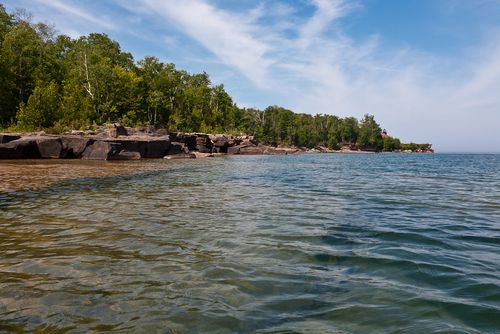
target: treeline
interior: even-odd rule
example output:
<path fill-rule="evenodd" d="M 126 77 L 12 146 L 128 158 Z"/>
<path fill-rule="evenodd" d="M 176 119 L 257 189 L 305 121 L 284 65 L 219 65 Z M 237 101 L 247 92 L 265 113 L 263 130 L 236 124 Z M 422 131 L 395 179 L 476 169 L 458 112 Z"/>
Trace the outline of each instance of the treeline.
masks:
<path fill-rule="evenodd" d="M 243 133 L 256 136 L 260 141 L 269 144 L 294 145 L 304 147 L 325 146 L 336 149 L 344 145 L 356 145 L 373 149 L 390 151 L 403 148 L 398 139 L 382 136 L 382 130 L 371 114 L 358 121 L 355 117 L 340 118 L 332 115 L 319 115 L 299 114 L 278 106 L 271 106 L 263 110 L 238 107 L 222 85 L 213 85 L 207 73 L 191 74 L 170 63 L 162 63 L 157 57 L 147 57 L 136 62 L 131 54 L 122 51 L 119 44 L 104 34 L 94 33 L 75 39 L 55 33 L 53 28 L 43 23 L 33 23 L 23 12 L 10 14 L 0 5 L 0 126 L 22 131 L 49 129 L 56 132 L 71 129 L 83 129 L 109 122 L 120 122 L 126 125 L 135 126 L 150 124 L 173 131 L 219 133 Z"/>

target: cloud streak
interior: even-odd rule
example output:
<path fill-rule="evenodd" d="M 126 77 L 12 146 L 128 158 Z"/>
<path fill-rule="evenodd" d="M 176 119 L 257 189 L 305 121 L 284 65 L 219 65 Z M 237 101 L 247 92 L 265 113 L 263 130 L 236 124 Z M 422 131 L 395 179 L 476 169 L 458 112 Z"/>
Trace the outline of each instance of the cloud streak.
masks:
<path fill-rule="evenodd" d="M 46 6 L 56 10 L 61 13 L 67 15 L 73 19 L 76 18 L 103 28 L 112 30 L 116 29 L 116 25 L 109 20 L 103 19 L 79 6 L 77 6 L 58 0 L 52 0 L 48 1 L 40 0 L 35 0 L 45 6 Z"/>
<path fill-rule="evenodd" d="M 202 45 L 223 62 L 236 69 L 259 86 L 265 86 L 267 73 L 267 68 L 273 63 L 265 55 L 269 48 L 266 44 L 253 36 L 256 28 L 253 24 L 240 15 L 232 14 L 217 8 L 207 2 L 199 0 L 173 0 L 169 1 L 141 0 L 143 5 L 173 24 L 181 31 Z"/>

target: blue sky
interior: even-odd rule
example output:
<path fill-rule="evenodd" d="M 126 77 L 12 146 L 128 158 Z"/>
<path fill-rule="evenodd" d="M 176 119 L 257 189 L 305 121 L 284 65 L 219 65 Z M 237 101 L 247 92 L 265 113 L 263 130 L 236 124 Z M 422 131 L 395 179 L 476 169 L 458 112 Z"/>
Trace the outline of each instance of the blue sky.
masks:
<path fill-rule="evenodd" d="M 35 19 L 54 24 L 57 31 L 75 37 L 93 32 L 104 32 L 121 44 L 123 50 L 131 52 L 137 60 L 147 55 L 155 55 L 165 62 L 174 62 L 178 67 L 193 72 L 207 71 L 215 84 L 222 83 L 240 106 L 264 108 L 269 105 L 280 105 L 298 112 L 331 114 L 360 117 L 370 112 L 389 132 L 405 141 L 432 142 L 438 151 L 500 151 L 500 0 L 191 0 L 9 0 L 3 2 L 8 10 L 24 8 L 33 13 Z"/>

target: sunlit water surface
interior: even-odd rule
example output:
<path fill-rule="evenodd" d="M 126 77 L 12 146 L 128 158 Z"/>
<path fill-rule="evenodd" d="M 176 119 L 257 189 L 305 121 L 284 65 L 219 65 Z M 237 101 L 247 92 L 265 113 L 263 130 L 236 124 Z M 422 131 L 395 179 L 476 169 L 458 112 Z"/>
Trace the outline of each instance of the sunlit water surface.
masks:
<path fill-rule="evenodd" d="M 42 332 L 249 333 L 500 333 L 500 155 L 480 155 L 314 154 L 293 156 L 226 157 L 201 160 L 116 162 L 46 161 L 0 162 L 0 332 L 38 331 Z"/>

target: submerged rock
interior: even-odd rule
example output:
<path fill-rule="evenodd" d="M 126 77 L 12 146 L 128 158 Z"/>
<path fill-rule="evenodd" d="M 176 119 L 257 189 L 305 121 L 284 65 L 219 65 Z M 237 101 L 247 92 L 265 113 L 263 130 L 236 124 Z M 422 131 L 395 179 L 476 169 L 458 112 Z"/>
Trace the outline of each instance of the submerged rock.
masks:
<path fill-rule="evenodd" d="M 214 154 L 210 153 L 197 152 L 193 152 L 190 154 L 194 154 L 196 158 L 203 158 L 214 157 Z"/>
<path fill-rule="evenodd" d="M 163 158 L 169 160 L 186 159 L 193 159 L 197 158 L 196 154 L 192 153 L 179 153 L 181 154 L 168 155 Z"/>

